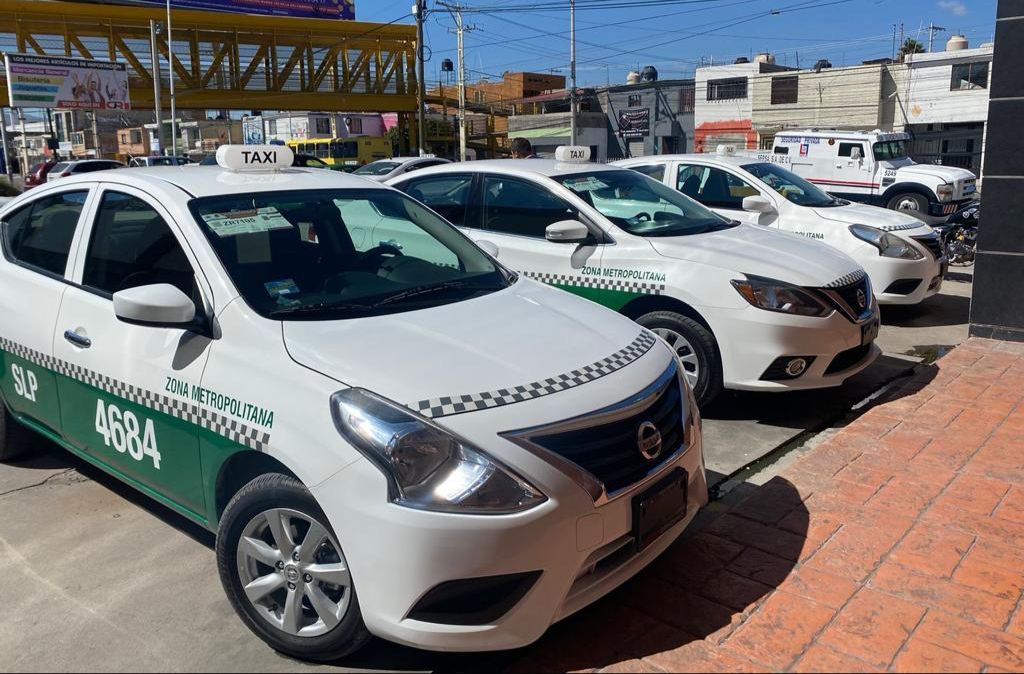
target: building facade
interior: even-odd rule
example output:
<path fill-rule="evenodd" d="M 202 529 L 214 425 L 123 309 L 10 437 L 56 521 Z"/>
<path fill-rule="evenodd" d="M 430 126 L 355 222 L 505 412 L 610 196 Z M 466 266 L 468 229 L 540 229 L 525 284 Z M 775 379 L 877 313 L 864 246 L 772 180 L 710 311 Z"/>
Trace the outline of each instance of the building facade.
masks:
<path fill-rule="evenodd" d="M 131 127 L 119 129 L 117 133 L 118 148 L 117 152 L 119 160 L 126 161 L 133 157 L 148 156 L 151 154 L 151 135 L 144 126 Z"/>
<path fill-rule="evenodd" d="M 755 61 L 749 62 L 745 59 L 739 59 L 737 63 L 696 68 L 695 76 L 694 137 L 694 152 L 713 152 L 718 144 L 728 144 L 747 149 L 756 149 L 758 145 L 758 134 L 754 127 L 750 79 L 756 75 L 767 73 L 779 73 L 793 70 L 787 67 L 776 65 L 770 55 L 759 55 Z"/>
<path fill-rule="evenodd" d="M 609 132 L 608 160 L 639 156 L 690 152 L 694 147 L 694 121 L 695 87 L 694 79 L 660 80 L 655 79 L 597 90 L 596 97 L 607 118 Z"/>
<path fill-rule="evenodd" d="M 905 105 L 901 111 L 904 115 L 905 130 L 913 134 L 908 153 L 918 162 L 958 166 L 981 174 L 988 108 L 993 54 L 992 44 L 966 49 L 966 42 L 955 36 L 947 46 L 947 51 L 909 55 L 907 59 L 904 77 Z"/>

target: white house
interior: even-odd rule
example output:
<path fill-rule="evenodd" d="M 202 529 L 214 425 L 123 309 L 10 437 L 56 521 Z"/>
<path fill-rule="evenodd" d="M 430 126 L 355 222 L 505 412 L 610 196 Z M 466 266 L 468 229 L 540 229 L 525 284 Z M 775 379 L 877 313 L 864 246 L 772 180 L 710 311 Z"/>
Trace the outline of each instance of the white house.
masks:
<path fill-rule="evenodd" d="M 910 55 L 906 60 L 903 115 L 905 120 L 905 130 L 913 134 L 914 139 L 909 149 L 911 156 L 921 162 L 931 162 L 966 168 L 980 175 L 981 171 L 988 107 L 993 47 L 990 43 L 976 48 L 968 48 L 966 39 L 955 35 L 947 44 L 946 51 Z"/>
<path fill-rule="evenodd" d="M 733 144 L 741 148 L 756 149 L 758 145 L 758 135 L 753 124 L 753 98 L 751 94 L 750 80 L 752 76 L 760 73 L 781 72 L 793 69 L 777 65 L 770 54 L 761 54 L 751 63 L 745 58 L 737 59 L 737 63 L 696 68 L 695 72 L 694 133 L 694 146 L 696 152 L 713 152 L 718 144 Z"/>

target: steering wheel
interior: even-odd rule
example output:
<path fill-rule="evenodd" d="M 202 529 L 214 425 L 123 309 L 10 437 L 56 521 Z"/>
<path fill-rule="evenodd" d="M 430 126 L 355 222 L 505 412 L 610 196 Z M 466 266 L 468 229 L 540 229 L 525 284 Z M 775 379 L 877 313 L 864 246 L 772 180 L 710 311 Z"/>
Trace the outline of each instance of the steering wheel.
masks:
<path fill-rule="evenodd" d="M 396 246 L 388 243 L 380 243 L 380 244 L 361 253 L 363 260 L 367 267 L 377 269 L 383 263 L 385 256 L 399 257 L 404 255 L 402 251 Z"/>
<path fill-rule="evenodd" d="M 645 212 L 641 212 L 630 218 L 628 222 L 631 224 L 638 224 L 652 221 L 652 217 L 649 213 Z"/>

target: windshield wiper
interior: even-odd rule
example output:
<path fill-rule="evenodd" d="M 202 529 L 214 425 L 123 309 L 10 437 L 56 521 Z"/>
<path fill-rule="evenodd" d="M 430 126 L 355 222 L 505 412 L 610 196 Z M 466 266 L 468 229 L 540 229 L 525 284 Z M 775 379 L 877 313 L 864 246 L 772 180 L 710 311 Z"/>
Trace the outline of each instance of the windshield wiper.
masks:
<path fill-rule="evenodd" d="M 456 288 L 474 290 L 498 290 L 493 285 L 487 284 L 471 284 L 464 280 L 454 280 L 426 286 L 420 286 L 409 289 L 387 297 L 370 306 L 374 308 L 397 302 L 414 297 L 425 295 Z"/>
<path fill-rule="evenodd" d="M 268 313 L 267 316 L 272 319 L 313 315 L 325 312 L 350 310 L 355 311 L 366 311 L 372 308 L 371 306 L 353 303 L 336 303 L 327 301 L 309 305 L 300 305 L 276 309 Z"/>

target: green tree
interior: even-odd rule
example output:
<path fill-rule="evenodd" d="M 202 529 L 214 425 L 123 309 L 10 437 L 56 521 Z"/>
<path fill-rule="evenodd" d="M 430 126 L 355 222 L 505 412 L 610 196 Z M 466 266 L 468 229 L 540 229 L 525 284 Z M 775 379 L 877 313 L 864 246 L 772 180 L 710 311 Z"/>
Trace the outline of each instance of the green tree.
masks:
<path fill-rule="evenodd" d="M 926 50 L 924 44 L 913 38 L 907 38 L 903 44 L 900 51 L 900 62 L 904 61 L 907 54 L 911 54 L 924 53 Z"/>

